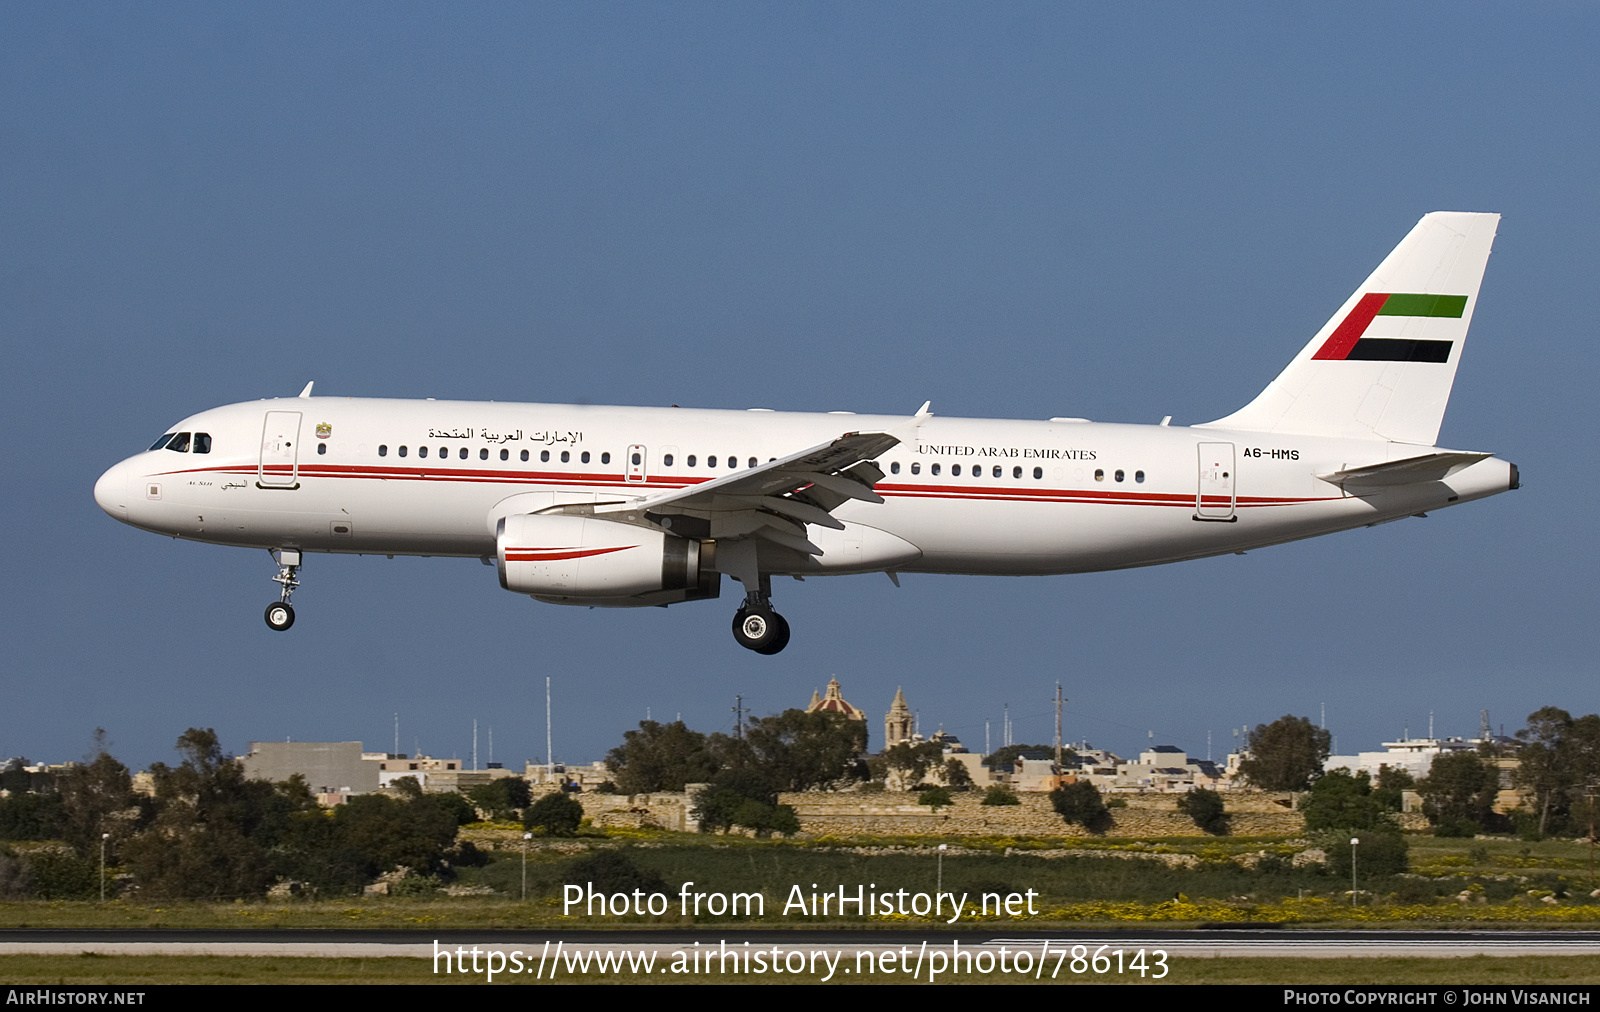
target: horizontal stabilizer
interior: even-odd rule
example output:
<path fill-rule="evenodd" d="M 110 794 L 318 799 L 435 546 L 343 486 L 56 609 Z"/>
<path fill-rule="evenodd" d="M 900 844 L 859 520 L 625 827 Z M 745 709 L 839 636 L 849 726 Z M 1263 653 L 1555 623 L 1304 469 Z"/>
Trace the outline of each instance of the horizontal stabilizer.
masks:
<path fill-rule="evenodd" d="M 1493 455 L 1489 453 L 1457 451 L 1442 451 L 1373 465 L 1345 469 L 1337 472 L 1316 475 L 1321 479 L 1352 491 L 1428 481 L 1438 481 Z"/>

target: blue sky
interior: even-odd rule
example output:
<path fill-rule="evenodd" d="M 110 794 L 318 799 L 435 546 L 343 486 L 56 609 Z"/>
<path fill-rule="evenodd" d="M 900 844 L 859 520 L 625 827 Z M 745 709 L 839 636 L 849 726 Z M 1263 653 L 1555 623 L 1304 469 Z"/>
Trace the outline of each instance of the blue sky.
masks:
<path fill-rule="evenodd" d="M 544 755 L 543 679 L 554 679 L 556 757 L 596 760 L 647 712 L 709 731 L 730 727 L 735 693 L 760 714 L 803 703 L 834 674 L 872 718 L 873 737 L 899 684 L 929 731 L 942 724 L 978 748 L 1009 702 L 1018 740 L 1049 740 L 1055 680 L 1068 695 L 1067 736 L 1128 753 L 1154 739 L 1221 756 L 1238 726 L 1326 709 L 1339 749 L 1371 748 L 1405 729 L 1474 734 L 1481 708 L 1512 731 L 1540 705 L 1594 712 L 1594 469 L 1588 467 L 1595 365 L 1597 9 L 1591 5 L 529 4 L 8 4 L 0 9 L 0 380 L 14 466 L 5 511 L 15 538 L 0 573 L 6 655 L 0 754 L 58 761 L 83 755 L 97 725 L 131 764 L 165 760 L 185 727 L 214 726 L 235 752 L 254 739 L 349 740 L 390 748 L 398 712 L 403 750 L 469 756 L 473 718 L 494 727 L 496 761 Z M 774 659 L 746 653 L 727 634 L 731 600 L 625 613 L 547 607 L 507 593 L 475 561 L 310 557 L 292 634 L 270 633 L 259 614 L 276 589 L 266 554 L 164 540 L 115 523 L 93 504 L 93 479 L 186 414 L 223 403 L 292 394 L 314 378 L 318 394 L 907 412 L 929 397 L 941 414 L 1191 423 L 1222 416 L 1254 396 L 1425 211 L 1498 210 L 1504 217 L 1440 442 L 1496 452 L 1522 467 L 1523 490 L 1428 517 L 1259 552 L 1143 571 L 1063 578 L 851 577 L 779 585 L 795 640 Z"/>

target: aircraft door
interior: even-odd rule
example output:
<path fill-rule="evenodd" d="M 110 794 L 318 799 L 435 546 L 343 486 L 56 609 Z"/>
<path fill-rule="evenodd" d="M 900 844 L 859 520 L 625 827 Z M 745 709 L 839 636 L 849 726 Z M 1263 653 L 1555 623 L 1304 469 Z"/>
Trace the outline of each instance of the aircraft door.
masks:
<path fill-rule="evenodd" d="M 1236 522 L 1235 463 L 1235 447 L 1233 443 L 1206 442 L 1198 444 L 1198 485 L 1195 520 Z"/>
<path fill-rule="evenodd" d="M 257 487 L 290 489 L 298 488 L 298 458 L 301 411 L 268 411 L 265 416 L 258 469 Z"/>
<path fill-rule="evenodd" d="M 647 475 L 647 450 L 644 445 L 637 444 L 628 446 L 627 452 L 625 478 L 626 482 L 645 482 Z"/>

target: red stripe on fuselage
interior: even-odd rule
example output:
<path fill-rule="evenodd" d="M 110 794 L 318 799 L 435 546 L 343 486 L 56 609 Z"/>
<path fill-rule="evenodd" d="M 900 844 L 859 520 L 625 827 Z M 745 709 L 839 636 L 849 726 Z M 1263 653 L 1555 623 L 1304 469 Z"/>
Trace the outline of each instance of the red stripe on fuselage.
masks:
<path fill-rule="evenodd" d="M 686 488 L 714 479 L 692 476 L 653 479 L 647 482 L 628 481 L 611 474 L 474 470 L 470 469 L 428 472 L 415 469 L 332 464 L 301 466 L 297 474 L 302 478 L 439 481 L 490 484 L 548 485 L 622 491 L 643 488 L 663 490 Z M 1192 508 L 1197 500 L 1194 494 L 1087 489 L 1075 490 L 1045 488 L 915 484 L 879 482 L 874 489 L 887 498 L 929 498 L 953 500 L 1162 506 Z M 1238 506 L 1272 506 L 1335 500 L 1341 496 L 1305 497 L 1239 496 L 1234 500 Z M 256 466 L 225 465 L 214 467 L 162 473 L 166 475 L 205 473 L 258 474 Z M 288 475 L 295 472 L 288 465 L 268 466 L 267 473 Z M 1214 497 L 1216 502 L 1227 503 L 1227 497 Z"/>

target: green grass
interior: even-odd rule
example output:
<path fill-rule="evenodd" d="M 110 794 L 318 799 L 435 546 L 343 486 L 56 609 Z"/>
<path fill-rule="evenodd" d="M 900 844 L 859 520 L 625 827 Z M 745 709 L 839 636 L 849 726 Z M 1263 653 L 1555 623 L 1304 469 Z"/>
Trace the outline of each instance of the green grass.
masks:
<path fill-rule="evenodd" d="M 495 852 L 488 866 L 461 870 L 459 884 L 489 886 L 499 895 L 487 897 L 420 896 L 211 903 L 32 901 L 0 903 L 0 927 L 367 928 L 605 928 L 629 926 L 908 927 L 931 923 L 929 919 L 785 916 L 784 904 L 797 884 L 804 893 L 864 885 L 882 891 L 932 892 L 938 875 L 937 838 L 871 838 L 761 841 L 747 838 L 635 831 L 572 841 L 549 841 L 530 848 L 527 861 L 528 903 L 519 902 L 523 868 L 520 846 Z M 1587 846 L 1571 841 L 1464 840 L 1411 837 L 1413 875 L 1363 881 L 1363 909 L 1351 914 L 1344 879 L 1290 866 L 1287 858 L 1306 843 L 1285 838 L 1194 837 L 1150 841 L 1107 839 L 1080 840 L 952 839 L 943 863 L 943 889 L 961 894 L 1036 892 L 1043 917 L 959 921 L 956 925 L 991 931 L 1005 924 L 1038 928 L 1156 920 L 1171 926 L 1208 920 L 1268 920 L 1316 924 L 1493 923 L 1554 926 L 1565 922 L 1600 923 L 1600 901 L 1588 896 Z M 668 916 L 563 916 L 560 899 L 565 870 L 580 850 L 621 845 L 640 867 L 660 874 L 670 887 Z M 696 882 L 696 890 L 763 894 L 767 913 L 760 919 L 679 915 L 676 892 L 683 882 Z M 1266 853 L 1265 865 L 1246 869 L 1235 858 Z M 1454 897 L 1465 888 L 1488 902 L 1462 905 Z M 1182 855 L 1193 867 L 1164 864 L 1164 855 Z M 1561 902 L 1547 905 L 1529 890 L 1553 893 Z M 495 831 L 483 826 L 475 836 L 492 837 Z"/>

